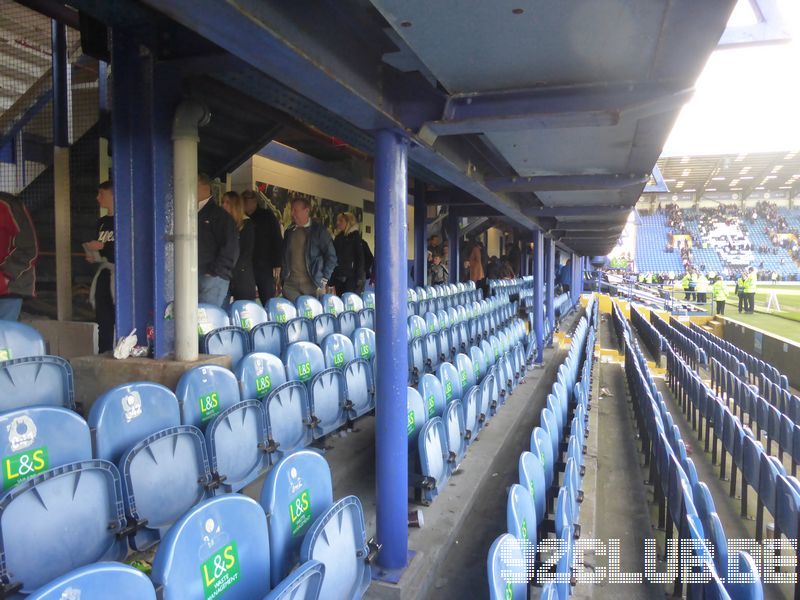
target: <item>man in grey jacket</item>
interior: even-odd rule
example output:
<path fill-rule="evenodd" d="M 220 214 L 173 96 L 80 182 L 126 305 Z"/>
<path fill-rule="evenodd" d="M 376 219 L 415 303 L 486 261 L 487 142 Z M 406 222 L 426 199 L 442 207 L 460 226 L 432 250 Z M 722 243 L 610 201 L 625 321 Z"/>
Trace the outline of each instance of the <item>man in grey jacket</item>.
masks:
<path fill-rule="evenodd" d="M 322 224 L 310 218 L 310 202 L 305 198 L 300 197 L 292 199 L 291 210 L 293 225 L 285 232 L 283 244 L 283 265 L 281 275 L 283 296 L 291 301 L 304 294 L 320 296 L 327 291 L 329 280 L 337 263 L 337 257 L 331 236 Z"/>

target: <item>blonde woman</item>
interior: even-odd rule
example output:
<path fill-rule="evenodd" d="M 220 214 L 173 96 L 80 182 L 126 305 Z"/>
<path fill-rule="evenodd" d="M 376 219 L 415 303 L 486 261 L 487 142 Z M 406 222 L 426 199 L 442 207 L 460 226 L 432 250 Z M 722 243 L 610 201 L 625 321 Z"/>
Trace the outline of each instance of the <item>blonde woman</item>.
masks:
<path fill-rule="evenodd" d="M 364 254 L 360 231 L 354 215 L 350 212 L 344 212 L 336 216 L 336 235 L 333 241 L 337 257 L 337 266 L 333 273 L 332 279 L 338 295 L 348 292 L 361 293 L 364 288 L 365 279 Z"/>
<path fill-rule="evenodd" d="M 223 194 L 222 206 L 231 216 L 235 222 L 239 240 L 239 252 L 238 259 L 231 276 L 230 285 L 228 296 L 236 300 L 256 300 L 256 286 L 253 268 L 253 251 L 255 240 L 255 229 L 250 219 L 245 212 L 243 199 L 234 191 Z"/>

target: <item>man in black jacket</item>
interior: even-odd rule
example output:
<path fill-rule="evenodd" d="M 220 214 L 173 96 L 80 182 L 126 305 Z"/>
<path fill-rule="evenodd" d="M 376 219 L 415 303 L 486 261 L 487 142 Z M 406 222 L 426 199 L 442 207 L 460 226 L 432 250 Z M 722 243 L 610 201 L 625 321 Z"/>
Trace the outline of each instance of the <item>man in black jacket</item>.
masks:
<path fill-rule="evenodd" d="M 210 178 L 204 174 L 198 174 L 198 261 L 199 289 L 198 302 L 221 306 L 225 301 L 233 268 L 238 260 L 239 248 L 238 236 L 234 220 L 216 201 L 212 195 Z"/>
<path fill-rule="evenodd" d="M 282 251 L 283 239 L 279 222 L 273 211 L 260 205 L 257 193 L 251 190 L 242 191 L 245 211 L 252 221 L 255 227 L 255 243 L 253 255 L 253 266 L 259 298 L 265 307 L 269 299 L 275 296 L 275 281 L 279 278 L 282 261 Z"/>

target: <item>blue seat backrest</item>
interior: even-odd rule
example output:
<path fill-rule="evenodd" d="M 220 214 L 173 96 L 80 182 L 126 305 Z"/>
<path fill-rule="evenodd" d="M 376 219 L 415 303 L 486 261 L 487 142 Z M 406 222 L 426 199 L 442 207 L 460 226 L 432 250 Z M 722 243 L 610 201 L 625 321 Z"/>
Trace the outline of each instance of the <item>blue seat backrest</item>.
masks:
<path fill-rule="evenodd" d="M 482 379 L 487 367 L 482 351 L 478 346 L 470 346 L 470 358 L 472 363 L 474 376 L 476 383 Z"/>
<path fill-rule="evenodd" d="M 0 362 L 0 412 L 25 406 L 46 405 L 59 406 L 75 409 L 73 381 L 73 372 L 70 363 L 61 357 L 45 355 L 19 358 Z"/>
<path fill-rule="evenodd" d="M 334 333 L 327 336 L 320 345 L 325 358 L 325 364 L 327 368 L 342 368 L 355 358 L 354 348 L 350 339 L 344 335 L 338 333 Z"/>
<path fill-rule="evenodd" d="M 8 360 L 26 357 L 46 355 L 46 348 L 44 340 L 41 334 L 31 326 L 13 321 L 0 320 L 0 361 Z"/>
<path fill-rule="evenodd" d="M 420 317 L 416 315 L 411 315 L 413 316 L 408 317 L 409 335 L 410 339 L 421 337 L 426 334 L 426 324 L 424 320 Z"/>
<path fill-rule="evenodd" d="M 10 411 L 0 414 L 0 467 L 2 471 L 2 493 L 24 481 L 42 472 L 75 462 L 91 460 L 92 456 L 91 438 L 88 425 L 77 413 L 60 407 L 41 406 Z"/>
<path fill-rule="evenodd" d="M 424 315 L 424 319 L 426 323 L 427 331 L 429 334 L 434 333 L 438 331 L 440 327 L 437 315 L 433 312 L 428 311 Z"/>
<path fill-rule="evenodd" d="M 66 600 L 86 598 L 102 598 L 112 590 L 115 600 L 156 600 L 156 594 L 152 582 L 142 571 L 121 563 L 111 562 L 102 562 L 75 569 L 40 588 L 34 593 L 28 596 L 28 600 Z"/>
<path fill-rule="evenodd" d="M 255 326 L 250 333 L 250 348 L 252 352 L 267 352 L 276 356 L 282 356 L 284 348 L 283 326 L 277 323 L 271 322 Z"/>
<path fill-rule="evenodd" d="M 490 600 L 526 600 L 528 591 L 529 561 L 525 554 L 525 544 L 516 539 L 513 535 L 506 533 L 499 536 L 491 545 L 487 559 L 487 571 L 489 586 Z"/>
<path fill-rule="evenodd" d="M 355 496 L 345 496 L 327 509 L 312 525 L 304 538 L 300 553 L 301 561 L 316 560 L 326 565 L 320 594 L 320 598 L 361 598 L 371 583 L 371 569 L 366 560 L 369 551 L 367 541 L 363 510 L 360 500 Z"/>
<path fill-rule="evenodd" d="M 291 570 L 298 558 L 302 540 L 312 523 L 322 515 L 333 503 L 333 495 L 331 474 L 327 461 L 317 452 L 309 450 L 299 450 L 281 459 L 268 474 L 261 492 L 260 502 L 269 519 L 270 578 L 273 586 L 277 585 Z"/>
<path fill-rule="evenodd" d="M 201 352 L 205 354 L 229 356 L 233 367 L 250 351 L 250 336 L 247 331 L 236 327 L 217 328 L 203 337 L 201 341 Z"/>
<path fill-rule="evenodd" d="M 314 297 L 309 295 L 302 295 L 295 299 L 295 305 L 298 315 L 312 320 L 324 312 L 322 304 Z"/>
<path fill-rule="evenodd" d="M 296 380 L 309 384 L 313 377 L 325 369 L 325 362 L 321 349 L 316 345 L 309 342 L 301 341 L 289 345 L 286 350 L 285 361 L 288 380 Z"/>
<path fill-rule="evenodd" d="M 163 429 L 180 425 L 180 411 L 177 399 L 173 392 L 159 384 L 148 382 L 135 382 L 114 387 L 100 396 L 91 408 L 88 421 L 94 437 L 94 455 L 117 464 L 124 453 L 140 441 L 152 434 Z"/>
<path fill-rule="evenodd" d="M 222 597 L 232 600 L 242 600 L 262 597 L 271 586 L 269 580 L 270 556 L 266 516 L 260 506 L 250 498 L 235 493 L 208 499 L 189 510 L 164 536 L 153 561 L 152 580 L 162 591 L 163 600 L 205 600 Z"/>
<path fill-rule="evenodd" d="M 230 326 L 230 320 L 226 312 L 219 307 L 214 305 L 199 303 L 197 316 L 198 320 L 198 331 L 201 336 L 206 334 L 218 328 Z"/>
<path fill-rule="evenodd" d="M 271 298 L 268 303 L 268 313 L 271 321 L 283 324 L 292 319 L 297 317 L 297 310 L 294 304 L 284 298 Z"/>
<path fill-rule="evenodd" d="M 446 404 L 447 404 L 462 397 L 462 392 L 461 383 L 458 370 L 454 365 L 448 362 L 445 362 L 439 365 L 438 372 L 438 376 L 441 383 Z"/>
<path fill-rule="evenodd" d="M 28 594 L 77 567 L 103 560 L 121 560 L 128 553 L 125 538 L 117 535 L 126 524 L 121 495 L 120 479 L 116 466 L 102 459 L 68 464 L 58 469 L 42 473 L 14 487 L 0 499 L 0 577 L 7 582 L 22 584 L 22 594 Z M 79 532 L 75 535 L 64 535 L 69 531 Z"/>
<path fill-rule="evenodd" d="M 509 489 L 507 505 L 507 531 L 516 538 L 527 542 L 530 552 L 535 552 L 537 537 L 537 518 L 533 499 L 527 488 L 515 482 Z"/>
<path fill-rule="evenodd" d="M 441 417 L 436 416 L 427 420 L 420 432 L 418 439 L 418 452 L 422 474 L 435 480 L 436 487 L 431 490 L 423 489 L 423 493 L 427 495 L 428 502 L 438 494 L 448 479 L 450 474 L 448 459 L 447 437 L 444 423 Z"/>
<path fill-rule="evenodd" d="M 354 293 L 347 292 L 342 295 L 341 299 L 347 311 L 357 312 L 363 309 L 364 307 L 361 297 Z"/>
<path fill-rule="evenodd" d="M 750 554 L 740 550 L 737 555 L 738 559 L 738 571 L 741 575 L 740 581 L 745 580 L 750 582 L 731 582 L 727 584 L 728 591 L 732 600 L 760 600 L 764 598 L 764 593 L 762 589 L 759 566 Z"/>
<path fill-rule="evenodd" d="M 553 482 L 554 464 L 554 459 L 552 451 L 552 444 L 550 436 L 542 427 L 537 427 L 532 431 L 531 438 L 531 452 L 538 456 L 543 465 L 545 473 L 545 482 L 548 486 Z"/>
<path fill-rule="evenodd" d="M 231 324 L 247 331 L 251 330 L 256 325 L 267 322 L 269 318 L 267 313 L 262 306 L 255 302 L 246 300 L 239 300 L 232 303 L 229 309 Z"/>
<path fill-rule="evenodd" d="M 175 394 L 179 403 L 182 423 L 203 429 L 218 414 L 241 400 L 238 382 L 232 372 L 225 368 L 217 365 L 207 365 L 194 367 L 185 372 L 178 381 Z"/>
<path fill-rule="evenodd" d="M 422 397 L 418 391 L 411 387 L 407 387 L 407 427 L 409 447 L 409 451 L 416 452 L 417 442 L 420 430 L 427 420 L 427 414 Z"/>
<path fill-rule="evenodd" d="M 518 471 L 519 483 L 527 489 L 531 496 L 534 503 L 535 513 L 539 523 L 543 519 L 546 509 L 546 501 L 547 489 L 544 466 L 538 456 L 531 452 L 526 451 L 521 454 L 518 463 Z"/>
<path fill-rule="evenodd" d="M 376 346 L 375 339 L 375 335 L 374 331 L 363 327 L 358 327 L 353 333 L 351 337 L 356 355 L 357 357 L 370 361 L 375 355 Z"/>
<path fill-rule="evenodd" d="M 440 381 L 434 374 L 426 373 L 419 378 L 418 390 L 423 400 L 428 419 L 437 416 L 443 416 L 446 407 L 446 403 L 443 389 Z"/>
<path fill-rule="evenodd" d="M 338 296 L 331 294 L 325 294 L 322 298 L 322 304 L 325 312 L 338 317 L 345 309 L 343 302 Z"/>
<path fill-rule="evenodd" d="M 462 389 L 462 394 L 464 394 L 468 388 L 475 385 L 476 381 L 473 365 L 471 359 L 465 354 L 459 352 L 456 356 L 456 366 L 458 370 L 460 384 Z"/>
<path fill-rule="evenodd" d="M 375 296 L 374 292 L 362 292 L 362 299 L 364 303 L 365 308 L 375 309 Z"/>
<path fill-rule="evenodd" d="M 325 571 L 324 565 L 318 561 L 311 560 L 304 563 L 297 568 L 266 596 L 263 600 L 316 600 L 319 596 Z"/>
<path fill-rule="evenodd" d="M 286 382 L 286 376 L 284 364 L 277 356 L 264 352 L 255 352 L 245 356 L 236 368 L 236 378 L 238 383 L 240 396 L 244 400 L 265 398 L 274 389 Z"/>

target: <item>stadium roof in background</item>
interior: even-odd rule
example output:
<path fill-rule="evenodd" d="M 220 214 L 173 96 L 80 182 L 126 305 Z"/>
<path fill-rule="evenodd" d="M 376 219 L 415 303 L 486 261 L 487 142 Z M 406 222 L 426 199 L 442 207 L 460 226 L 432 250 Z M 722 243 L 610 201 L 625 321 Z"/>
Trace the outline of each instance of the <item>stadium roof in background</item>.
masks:
<path fill-rule="evenodd" d="M 689 200 L 702 197 L 713 200 L 740 200 L 749 198 L 766 199 L 792 198 L 800 194 L 800 151 L 782 151 L 766 153 L 663 157 L 657 162 L 665 188 L 659 191 L 675 196 L 675 200 Z M 656 185 L 655 181 L 651 178 L 651 185 Z"/>

